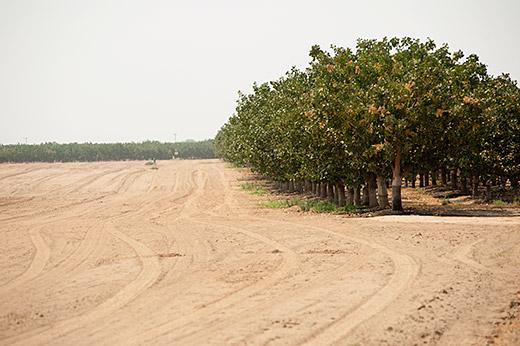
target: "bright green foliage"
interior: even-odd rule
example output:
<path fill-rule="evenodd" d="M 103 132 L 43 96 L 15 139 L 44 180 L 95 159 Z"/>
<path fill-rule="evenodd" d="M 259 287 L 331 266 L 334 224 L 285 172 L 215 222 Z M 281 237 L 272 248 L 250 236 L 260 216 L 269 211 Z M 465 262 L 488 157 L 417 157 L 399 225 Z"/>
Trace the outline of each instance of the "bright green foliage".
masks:
<path fill-rule="evenodd" d="M 264 201 L 260 203 L 261 206 L 265 208 L 274 209 L 282 209 L 289 208 L 293 206 L 294 206 L 293 201 L 287 200 L 272 200 L 268 201 Z"/>
<path fill-rule="evenodd" d="M 282 209 L 289 208 L 295 206 L 299 206 L 300 210 L 305 212 L 328 213 L 333 213 L 342 214 L 354 212 L 355 208 L 351 205 L 343 207 L 338 207 L 332 202 L 315 199 L 310 199 L 292 198 L 294 199 L 282 200 L 276 200 L 264 201 L 260 203 L 261 207 L 272 209 Z"/>
<path fill-rule="evenodd" d="M 253 195 L 263 195 L 267 193 L 267 191 L 264 187 L 260 186 L 257 185 L 253 183 L 248 182 L 241 185 L 242 190 L 244 190 L 248 192 Z"/>

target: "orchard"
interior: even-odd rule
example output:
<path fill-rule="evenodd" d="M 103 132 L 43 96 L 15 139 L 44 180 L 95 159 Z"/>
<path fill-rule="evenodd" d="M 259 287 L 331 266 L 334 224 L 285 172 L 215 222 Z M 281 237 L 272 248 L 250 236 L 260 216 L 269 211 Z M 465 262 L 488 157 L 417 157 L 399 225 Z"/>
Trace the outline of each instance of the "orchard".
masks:
<path fill-rule="evenodd" d="M 305 70 L 292 69 L 278 80 L 254 86 L 251 94 L 240 94 L 235 113 L 221 129 L 215 139 L 217 154 L 228 161 L 245 166 L 275 181 L 282 190 L 310 192 L 334 201 L 340 206 L 350 204 L 384 208 L 391 205 L 393 210 L 402 212 L 401 188 L 403 183 L 415 186 L 418 176 L 420 186 L 442 184 L 469 194 L 478 195 L 479 186 L 486 186 L 486 196 L 490 198 L 491 184 L 497 184 L 517 190 L 520 177 L 520 88 L 507 74 L 492 76 L 476 55 L 465 56 L 461 51 L 451 52 L 447 45 L 438 46 L 431 40 L 423 41 L 410 38 L 386 38 L 379 40 L 358 40 L 356 50 L 334 47 L 328 52 L 314 45 L 310 52 L 311 62 Z"/>

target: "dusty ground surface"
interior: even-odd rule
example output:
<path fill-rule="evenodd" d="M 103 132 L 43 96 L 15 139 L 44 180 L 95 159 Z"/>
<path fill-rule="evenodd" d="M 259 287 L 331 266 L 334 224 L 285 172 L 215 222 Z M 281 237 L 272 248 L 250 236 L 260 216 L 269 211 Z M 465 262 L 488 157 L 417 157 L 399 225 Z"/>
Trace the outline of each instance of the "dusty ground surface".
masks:
<path fill-rule="evenodd" d="M 139 162 L 0 165 L 0 344 L 4 345 L 181 344 L 230 344 L 453 345 L 520 344 L 520 217 L 482 217 L 391 216 L 359 218 L 259 209 L 257 199 L 239 190 L 239 172 L 217 161 L 159 162 L 159 170 L 153 170 Z"/>

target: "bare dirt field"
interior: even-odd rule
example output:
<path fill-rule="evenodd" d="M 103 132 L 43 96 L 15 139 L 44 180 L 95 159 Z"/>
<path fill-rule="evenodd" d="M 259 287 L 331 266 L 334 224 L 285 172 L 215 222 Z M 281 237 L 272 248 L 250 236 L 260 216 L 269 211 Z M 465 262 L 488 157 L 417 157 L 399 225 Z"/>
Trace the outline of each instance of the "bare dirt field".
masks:
<path fill-rule="evenodd" d="M 241 191 L 239 185 L 240 171 L 228 169 L 222 161 L 159 161 L 157 171 L 139 162 L 0 165 L 0 345 L 70 345 L 273 344 L 408 345 L 520 345 L 520 217 L 470 217 L 388 216 L 361 218 L 260 209 L 256 198 Z"/>

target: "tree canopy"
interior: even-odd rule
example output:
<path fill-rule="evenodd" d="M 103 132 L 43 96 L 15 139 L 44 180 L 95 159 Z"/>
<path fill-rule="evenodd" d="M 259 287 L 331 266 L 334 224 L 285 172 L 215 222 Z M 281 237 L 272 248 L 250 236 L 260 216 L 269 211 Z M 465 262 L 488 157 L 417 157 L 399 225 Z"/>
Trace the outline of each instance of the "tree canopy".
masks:
<path fill-rule="evenodd" d="M 516 187 L 520 176 L 520 88 L 508 75 L 492 76 L 476 55 L 465 56 L 461 51 L 451 52 L 447 45 L 437 46 L 433 40 L 423 41 L 406 37 L 375 40 L 358 40 L 355 50 L 333 46 L 330 52 L 313 45 L 310 51 L 311 62 L 304 71 L 293 68 L 278 80 L 253 86 L 253 91 L 250 95 L 240 94 L 235 113 L 216 135 L 216 148 L 218 155 L 237 164 L 247 165 L 255 171 L 279 181 L 310 181 L 334 184 L 340 182 L 355 188 L 361 185 L 368 185 L 378 177 L 379 186 L 392 177 L 392 208 L 402 210 L 400 190 L 403 176 L 419 173 L 431 174 L 434 180 L 438 172 L 450 170 L 463 179 L 486 183 L 491 179 L 507 179 Z"/>
<path fill-rule="evenodd" d="M 132 160 L 145 160 L 154 159 L 165 160 L 174 158 L 189 159 L 202 159 L 215 158 L 213 139 L 212 140 L 196 141 L 170 143 L 163 143 L 156 141 L 148 141 L 137 143 L 74 143 L 62 144 L 54 143 L 32 144 L 0 145 L 0 162 L 60 162 L 83 161 L 109 161 Z"/>

